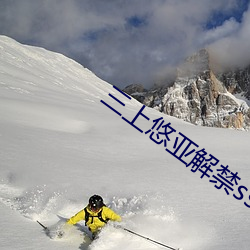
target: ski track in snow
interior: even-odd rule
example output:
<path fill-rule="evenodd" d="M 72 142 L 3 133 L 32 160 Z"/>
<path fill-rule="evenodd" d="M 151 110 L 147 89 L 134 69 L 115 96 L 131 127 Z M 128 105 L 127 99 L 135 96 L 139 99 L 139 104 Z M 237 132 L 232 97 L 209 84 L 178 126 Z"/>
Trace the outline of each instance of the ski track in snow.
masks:
<path fill-rule="evenodd" d="M 76 208 L 82 204 L 73 203 L 64 199 L 63 194 L 56 193 L 50 194 L 45 186 L 35 188 L 31 190 L 22 190 L 11 185 L 12 184 L 0 183 L 0 201 L 9 208 L 18 212 L 27 219 L 35 221 L 45 221 L 48 225 L 52 233 L 56 233 L 57 229 L 63 226 L 65 221 L 61 221 L 54 215 L 60 214 L 72 215 Z M 146 235 L 161 236 L 161 228 L 168 226 L 169 230 L 167 237 L 169 241 L 180 229 L 178 223 L 178 219 L 171 208 L 166 208 L 160 201 L 160 196 L 141 195 L 128 198 L 110 198 L 107 205 L 122 215 L 123 219 L 122 225 L 132 230 L 137 230 L 143 228 L 142 234 Z M 100 249 L 115 249 L 119 248 L 119 239 L 127 239 L 129 249 L 158 249 L 159 247 L 153 243 L 144 240 L 128 233 L 121 229 L 117 229 L 110 225 L 105 228 L 100 234 L 99 239 L 92 243 L 86 235 L 86 229 L 81 221 L 79 227 L 72 227 L 62 239 L 55 238 L 54 240 L 62 240 L 69 244 L 79 242 L 79 248 L 95 250 Z M 167 231 L 162 232 L 164 235 Z"/>
<path fill-rule="evenodd" d="M 101 232 L 98 239 L 93 242 L 89 240 L 87 229 L 82 222 L 71 228 L 66 230 L 65 236 L 61 239 L 56 238 L 57 231 L 63 228 L 66 219 L 60 219 L 55 214 L 61 214 L 68 219 L 78 209 L 83 208 L 81 204 L 64 199 L 63 194 L 57 193 L 50 193 L 46 186 L 39 187 L 29 190 L 22 190 L 11 185 L 2 183 L 0 186 L 0 201 L 9 208 L 16 211 L 26 218 L 35 222 L 38 220 L 44 222 L 46 226 L 50 229 L 50 237 L 57 241 L 61 241 L 71 245 L 79 244 L 79 249 L 85 250 L 112 249 L 118 249 L 124 246 L 124 241 L 128 242 L 126 249 L 142 249 L 146 250 L 155 249 L 163 249 L 158 245 L 120 229 L 115 228 L 112 222 L 104 228 Z M 142 235 L 163 243 L 161 239 L 165 239 L 168 244 L 173 247 L 176 243 L 177 237 L 179 242 L 188 246 L 186 239 L 196 244 L 200 244 L 198 239 L 191 234 L 196 233 L 195 227 L 193 232 L 190 231 L 189 236 L 185 231 L 186 225 L 181 222 L 171 207 L 166 207 L 163 202 L 162 195 L 149 195 L 136 196 L 125 198 L 107 197 L 108 202 L 107 205 L 119 213 L 123 218 L 122 226 L 138 233 Z M 207 230 L 204 227 L 199 229 Z M 179 239 L 182 235 L 182 240 Z M 123 243 L 118 243 L 122 240 Z"/>

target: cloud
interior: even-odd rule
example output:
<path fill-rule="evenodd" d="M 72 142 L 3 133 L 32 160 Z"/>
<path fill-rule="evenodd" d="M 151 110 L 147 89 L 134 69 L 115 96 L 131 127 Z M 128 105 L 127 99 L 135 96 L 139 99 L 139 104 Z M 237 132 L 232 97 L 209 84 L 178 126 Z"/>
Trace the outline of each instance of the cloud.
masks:
<path fill-rule="evenodd" d="M 78 61 L 102 78 L 122 88 L 131 83 L 141 83 L 148 86 L 159 80 L 166 78 L 166 73 L 183 59 L 199 49 L 212 44 L 212 48 L 216 53 L 220 52 L 223 46 L 231 48 L 239 44 L 244 44 L 243 48 L 248 49 L 247 44 L 244 39 L 249 39 L 249 15 L 246 11 L 242 22 L 233 17 L 235 11 L 242 7 L 241 1 L 235 0 L 199 0 L 182 0 L 178 1 L 172 0 L 143 0 L 130 0 L 126 1 L 120 0 L 70 0 L 51 0 L 37 1 L 29 0 L 15 1 L 1 0 L 0 5 L 0 33 L 14 38 L 21 42 L 41 46 L 64 54 Z M 225 20 L 219 24 L 217 19 L 220 14 Z M 208 29 L 208 24 L 213 23 L 213 29 Z"/>
<path fill-rule="evenodd" d="M 228 20 L 225 20 L 223 24 L 222 25 L 212 29 L 204 31 L 204 32 L 200 39 L 200 43 L 203 44 L 210 44 L 214 42 L 218 41 L 226 37 L 230 36 L 238 31 L 240 27 L 240 25 L 233 17 Z"/>
<path fill-rule="evenodd" d="M 220 39 L 215 40 L 214 42 L 210 44 L 210 50 L 213 54 L 218 64 L 222 64 L 226 67 L 244 67 L 250 64 L 250 58 L 249 54 L 250 48 L 250 9 L 243 14 L 242 22 L 237 24 L 238 27 L 234 29 L 229 33 Z M 227 29 L 226 26 L 228 24 L 224 24 L 220 29 Z"/>

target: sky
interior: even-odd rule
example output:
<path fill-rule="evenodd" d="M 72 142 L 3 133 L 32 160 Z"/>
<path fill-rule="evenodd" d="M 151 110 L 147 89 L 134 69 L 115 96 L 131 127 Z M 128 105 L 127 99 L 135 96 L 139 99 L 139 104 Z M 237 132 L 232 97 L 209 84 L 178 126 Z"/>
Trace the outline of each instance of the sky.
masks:
<path fill-rule="evenodd" d="M 46 0 L 42 1 L 24 0 L 0 0 L 0 34 L 9 36 L 22 43 L 38 46 L 61 53 L 77 61 L 103 79 L 121 88 L 133 83 L 142 83 L 146 88 L 155 83 L 164 82 L 170 73 L 181 61 L 201 48 L 210 48 L 217 61 L 226 64 L 247 65 L 250 61 L 250 15 L 249 0 L 153 0 L 70 0 Z"/>

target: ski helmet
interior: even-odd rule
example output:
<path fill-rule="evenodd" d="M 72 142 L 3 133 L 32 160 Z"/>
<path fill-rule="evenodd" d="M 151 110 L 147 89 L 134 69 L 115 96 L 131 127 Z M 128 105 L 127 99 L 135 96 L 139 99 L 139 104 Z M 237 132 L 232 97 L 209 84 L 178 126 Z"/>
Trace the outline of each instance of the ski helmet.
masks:
<path fill-rule="evenodd" d="M 104 204 L 103 201 L 102 197 L 98 195 L 94 195 L 90 197 L 89 201 L 89 205 L 91 209 L 96 210 L 97 210 L 103 207 Z"/>

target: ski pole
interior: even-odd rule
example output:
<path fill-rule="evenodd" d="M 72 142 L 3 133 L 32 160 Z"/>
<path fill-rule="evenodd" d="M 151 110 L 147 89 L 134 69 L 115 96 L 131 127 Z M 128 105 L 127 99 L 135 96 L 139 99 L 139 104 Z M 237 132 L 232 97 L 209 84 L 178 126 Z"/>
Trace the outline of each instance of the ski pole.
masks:
<path fill-rule="evenodd" d="M 37 223 L 43 227 L 45 229 L 43 230 L 48 230 L 48 228 L 42 224 L 42 223 L 37 220 Z"/>
<path fill-rule="evenodd" d="M 174 248 L 166 245 L 162 243 L 156 241 L 144 236 L 130 230 L 125 228 L 121 228 L 124 230 L 130 233 L 145 239 L 152 242 L 162 246 L 168 248 L 172 250 L 181 250 L 178 248 Z"/>

